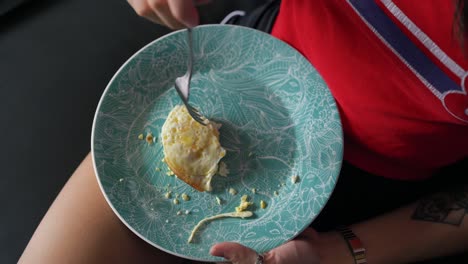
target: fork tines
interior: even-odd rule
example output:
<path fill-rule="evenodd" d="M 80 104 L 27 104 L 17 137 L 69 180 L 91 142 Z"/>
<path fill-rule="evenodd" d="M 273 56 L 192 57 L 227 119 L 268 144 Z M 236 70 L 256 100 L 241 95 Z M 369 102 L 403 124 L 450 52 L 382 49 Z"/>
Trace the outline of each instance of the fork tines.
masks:
<path fill-rule="evenodd" d="M 192 117 L 194 119 L 198 122 L 203 125 L 206 125 L 205 122 L 206 119 L 202 116 L 198 110 L 199 109 L 194 108 L 194 107 L 187 103 L 186 106 L 189 113 Z"/>

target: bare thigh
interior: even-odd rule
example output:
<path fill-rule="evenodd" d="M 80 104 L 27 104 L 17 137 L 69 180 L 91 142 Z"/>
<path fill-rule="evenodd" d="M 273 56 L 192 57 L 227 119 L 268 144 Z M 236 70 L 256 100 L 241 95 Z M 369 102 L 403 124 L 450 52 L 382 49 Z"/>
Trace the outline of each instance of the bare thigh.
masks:
<path fill-rule="evenodd" d="M 185 261 L 156 249 L 139 238 L 121 223 L 106 202 L 100 190 L 94 173 L 91 156 L 88 155 L 74 173 L 62 190 L 40 223 L 20 259 L 19 263 L 184 263 Z"/>

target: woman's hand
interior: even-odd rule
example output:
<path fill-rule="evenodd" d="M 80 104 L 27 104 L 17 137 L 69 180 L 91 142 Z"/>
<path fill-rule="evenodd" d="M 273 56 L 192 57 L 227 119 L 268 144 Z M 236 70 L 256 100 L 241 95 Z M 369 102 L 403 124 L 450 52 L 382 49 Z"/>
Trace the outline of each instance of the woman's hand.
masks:
<path fill-rule="evenodd" d="M 165 25 L 173 29 L 178 29 L 188 27 L 193 27 L 199 24 L 199 17 L 198 12 L 195 6 L 201 4 L 208 2 L 208 0 L 199 1 L 187 0 L 127 0 L 137 14 L 148 19 L 153 22 L 163 25 Z"/>
<path fill-rule="evenodd" d="M 303 233 L 293 240 L 281 246 L 270 251 L 264 255 L 264 264 L 303 263 L 313 264 L 326 263 L 321 260 L 327 256 L 323 254 L 329 250 L 320 251 L 325 245 L 325 243 L 334 242 L 338 243 L 338 246 L 342 246 L 339 235 L 326 235 L 323 240 L 316 231 L 311 228 L 307 228 Z M 230 242 L 225 242 L 214 245 L 209 252 L 214 256 L 223 257 L 234 264 L 252 264 L 256 262 L 258 256 L 255 251 L 239 244 Z"/>

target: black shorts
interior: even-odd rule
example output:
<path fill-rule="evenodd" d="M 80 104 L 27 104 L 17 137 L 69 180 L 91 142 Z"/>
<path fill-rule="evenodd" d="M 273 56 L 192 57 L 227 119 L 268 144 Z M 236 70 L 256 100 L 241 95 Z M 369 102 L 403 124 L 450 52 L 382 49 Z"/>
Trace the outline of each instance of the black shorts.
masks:
<path fill-rule="evenodd" d="M 267 33 L 271 33 L 272 28 L 279 11 L 280 4 L 280 0 L 272 0 L 258 7 L 249 13 L 244 16 L 236 16 L 227 21 L 226 24 L 231 24 L 243 26 L 256 29 Z"/>

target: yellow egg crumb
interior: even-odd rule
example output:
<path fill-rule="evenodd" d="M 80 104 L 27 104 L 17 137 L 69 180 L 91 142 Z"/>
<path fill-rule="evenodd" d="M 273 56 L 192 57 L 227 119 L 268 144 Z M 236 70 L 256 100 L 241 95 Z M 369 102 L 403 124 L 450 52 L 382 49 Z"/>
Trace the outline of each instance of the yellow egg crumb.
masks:
<path fill-rule="evenodd" d="M 144 135 L 143 134 L 139 134 L 138 137 L 139 140 L 143 140 L 144 139 Z"/>
<path fill-rule="evenodd" d="M 184 201 L 189 201 L 190 200 L 190 196 L 186 195 L 188 194 L 183 193 L 181 196 Z"/>
<path fill-rule="evenodd" d="M 264 209 L 267 207 L 267 203 L 265 201 L 261 200 L 260 202 L 260 206 L 263 210 Z"/>
<path fill-rule="evenodd" d="M 231 188 L 230 187 L 229 192 L 231 195 L 236 195 L 237 194 L 237 190 L 233 188 Z"/>
<path fill-rule="evenodd" d="M 171 197 L 171 192 L 169 191 L 165 193 L 165 198 L 170 199 Z"/>
<path fill-rule="evenodd" d="M 248 197 L 247 195 L 243 195 L 241 198 L 241 200 L 240 205 L 235 208 L 236 212 L 240 212 L 245 211 L 248 207 L 249 206 L 253 204 L 253 203 L 248 201 Z"/>
<path fill-rule="evenodd" d="M 174 174 L 175 173 L 171 170 L 168 170 L 166 173 L 167 176 L 173 176 Z"/>
<path fill-rule="evenodd" d="M 256 188 L 252 188 L 251 191 L 253 194 L 256 194 L 257 191 Z"/>
<path fill-rule="evenodd" d="M 173 203 L 177 205 L 178 203 L 179 205 L 179 201 L 176 197 L 173 201 Z"/>
<path fill-rule="evenodd" d="M 299 178 L 299 176 L 295 175 L 294 174 L 291 178 L 291 182 L 294 184 L 298 182 Z"/>

